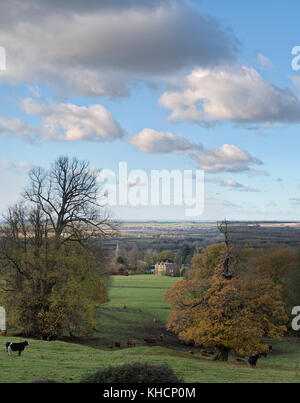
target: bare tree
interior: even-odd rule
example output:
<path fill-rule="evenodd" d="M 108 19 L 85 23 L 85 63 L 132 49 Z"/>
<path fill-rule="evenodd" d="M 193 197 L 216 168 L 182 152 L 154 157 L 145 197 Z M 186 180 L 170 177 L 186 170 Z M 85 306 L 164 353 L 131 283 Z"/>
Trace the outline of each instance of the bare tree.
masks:
<path fill-rule="evenodd" d="M 113 233 L 115 226 L 99 201 L 99 189 L 97 185 L 97 172 L 92 170 L 87 162 L 74 159 L 70 160 L 66 157 L 59 157 L 48 171 L 36 167 L 30 173 L 30 184 L 21 203 L 10 208 L 6 214 L 4 223 L 0 228 L 0 305 L 5 306 L 15 325 L 24 330 L 24 334 L 51 337 L 76 328 L 78 334 L 92 328 L 94 321 L 94 304 L 107 301 L 107 272 L 105 266 L 105 255 L 99 243 L 85 242 L 93 237 L 104 237 Z"/>
<path fill-rule="evenodd" d="M 25 192 L 25 200 L 35 204 L 48 221 L 56 238 L 62 240 L 66 240 L 82 241 L 95 236 L 105 236 L 112 233 L 115 228 L 115 224 L 110 220 L 108 215 L 100 201 L 99 187 L 97 183 L 97 171 L 91 169 L 88 162 L 78 160 L 76 157 L 71 160 L 67 157 L 62 156 L 58 158 L 52 166 L 50 170 L 45 170 L 39 167 L 33 169 L 30 173 L 30 185 Z"/>
<path fill-rule="evenodd" d="M 222 273 L 224 277 L 225 278 L 229 280 L 231 279 L 233 275 L 232 271 L 230 267 L 231 248 L 230 244 L 228 223 L 225 219 L 223 222 L 217 224 L 219 230 L 224 236 L 224 240 L 226 247 L 226 249 L 224 259 L 222 264 L 223 268 Z"/>

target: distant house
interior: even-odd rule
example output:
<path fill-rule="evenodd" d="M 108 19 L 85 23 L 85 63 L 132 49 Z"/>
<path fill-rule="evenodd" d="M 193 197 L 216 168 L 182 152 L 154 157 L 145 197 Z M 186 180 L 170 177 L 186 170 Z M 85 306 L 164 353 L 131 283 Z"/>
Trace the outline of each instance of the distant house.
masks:
<path fill-rule="evenodd" d="M 180 276 L 180 270 L 179 266 L 175 263 L 165 262 L 162 262 L 155 264 L 155 275 L 161 276 L 164 275 L 169 276 L 176 277 Z"/>

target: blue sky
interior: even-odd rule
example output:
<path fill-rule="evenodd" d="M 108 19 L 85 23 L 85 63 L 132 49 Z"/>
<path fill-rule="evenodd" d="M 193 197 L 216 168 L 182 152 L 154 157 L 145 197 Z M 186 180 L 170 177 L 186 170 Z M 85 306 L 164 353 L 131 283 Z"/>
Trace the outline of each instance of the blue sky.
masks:
<path fill-rule="evenodd" d="M 4 0 L 0 6 L 0 45 L 6 49 L 6 71 L 0 71 L 0 178 L 1 184 L 0 211 L 16 201 L 27 182 L 28 169 L 36 164 L 47 168 L 61 154 L 89 160 L 93 167 L 117 170 L 119 161 L 127 161 L 129 170 L 189 170 L 203 169 L 205 173 L 205 206 L 203 214 L 193 219 L 206 220 L 232 219 L 245 220 L 300 220 L 300 179 L 298 173 L 300 106 L 300 72 L 292 69 L 292 49 L 300 43 L 299 17 L 300 7 L 298 1 L 264 1 L 240 2 L 236 0 L 152 1 L 117 0 L 80 4 L 78 0 L 64 2 L 63 6 L 58 2 L 27 0 L 22 3 Z M 120 219 L 148 219 L 173 220 L 186 219 L 184 207 L 131 207 L 113 207 L 113 215 Z"/>

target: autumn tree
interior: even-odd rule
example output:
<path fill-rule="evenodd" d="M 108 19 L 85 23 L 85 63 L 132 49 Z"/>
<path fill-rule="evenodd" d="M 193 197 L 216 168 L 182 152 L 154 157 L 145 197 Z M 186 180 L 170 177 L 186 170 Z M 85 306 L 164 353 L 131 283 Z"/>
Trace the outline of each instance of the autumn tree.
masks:
<path fill-rule="evenodd" d="M 238 354 L 246 354 L 251 355 L 265 348 L 262 342 L 262 336 L 268 336 L 274 338 L 280 338 L 286 329 L 285 325 L 287 321 L 284 304 L 281 298 L 279 287 L 266 280 L 263 284 L 250 284 L 234 278 L 230 280 L 225 279 L 217 268 L 214 276 L 207 280 L 183 280 L 175 284 L 165 294 L 166 300 L 172 304 L 172 310 L 167 323 L 167 329 L 176 333 L 180 337 L 187 340 L 191 340 L 216 349 L 216 360 L 227 361 L 229 352 L 233 351 Z"/>
<path fill-rule="evenodd" d="M 167 329 L 176 333 L 179 337 L 215 348 L 216 352 L 215 360 L 227 361 L 229 352 L 233 351 L 238 354 L 247 354 L 251 355 L 265 349 L 261 338 L 267 336 L 275 339 L 282 337 L 286 329 L 287 318 L 280 285 L 276 284 L 267 278 L 248 281 L 236 278 L 230 264 L 230 253 L 231 249 L 229 242 L 225 242 L 226 247 L 222 261 L 215 267 L 213 275 L 205 279 L 184 280 L 176 283 L 165 293 L 166 300 L 173 305 L 167 324 Z"/>
<path fill-rule="evenodd" d="M 189 271 L 188 275 L 190 279 L 194 278 L 195 279 L 201 279 L 208 278 L 212 276 L 216 267 L 220 262 L 224 254 L 225 248 L 225 243 L 219 243 L 217 244 L 212 244 L 206 247 L 200 254 L 196 254 L 191 260 L 192 270 Z"/>
<path fill-rule="evenodd" d="M 90 330 L 94 323 L 94 303 L 107 301 L 107 280 L 104 255 L 98 242 L 101 238 L 112 234 L 113 224 L 109 221 L 98 200 L 97 173 L 90 169 L 89 164 L 83 161 L 60 157 L 47 172 L 37 167 L 30 172 L 30 184 L 21 203 L 10 208 L 5 217 L 5 223 L 1 226 L 0 243 L 0 275 L 3 280 L 0 286 L 0 303 L 5 306 L 11 321 L 15 326 L 22 328 L 25 334 L 46 337 L 59 335 L 65 332 L 78 335 Z M 97 237 L 97 243 L 91 241 Z"/>

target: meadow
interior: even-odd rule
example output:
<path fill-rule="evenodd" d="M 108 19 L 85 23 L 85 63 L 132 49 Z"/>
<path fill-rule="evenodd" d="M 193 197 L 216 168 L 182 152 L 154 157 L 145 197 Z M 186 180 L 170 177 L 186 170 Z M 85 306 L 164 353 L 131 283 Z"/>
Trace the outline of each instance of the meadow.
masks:
<path fill-rule="evenodd" d="M 169 307 L 163 299 L 162 293 L 178 279 L 171 278 L 141 275 L 127 277 L 117 276 L 111 278 L 110 302 L 96 308 L 100 327 L 88 337 L 78 340 L 76 344 L 68 340 L 51 342 L 36 340 L 29 340 L 30 345 L 20 358 L 15 354 L 10 357 L 6 354 L 4 345 L 7 340 L 20 341 L 17 337 L 0 337 L 1 344 L 0 355 L 0 382 L 28 382 L 45 377 L 67 382 L 78 382 L 83 374 L 89 371 L 126 362 L 143 361 L 154 363 L 166 363 L 172 367 L 179 376 L 184 378 L 185 382 L 245 382 L 249 383 L 258 382 L 300 382 L 300 346 L 295 339 L 286 339 L 281 342 L 272 342 L 274 351 L 266 358 L 259 359 L 257 369 L 250 369 L 246 363 L 237 363 L 234 356 L 230 356 L 230 361 L 226 363 L 215 362 L 210 358 L 202 357 L 196 348 L 194 357 L 187 352 L 192 348 L 179 345 L 175 336 L 166 332 L 164 327 L 169 311 Z M 157 346 L 149 346 L 142 340 L 146 337 L 158 337 L 161 332 L 165 334 L 164 340 L 159 342 Z M 127 348 L 125 343 L 128 338 L 137 340 L 137 347 Z M 121 341 L 121 349 L 108 349 L 116 341 Z M 154 316 L 158 319 L 158 324 L 153 323 Z"/>

